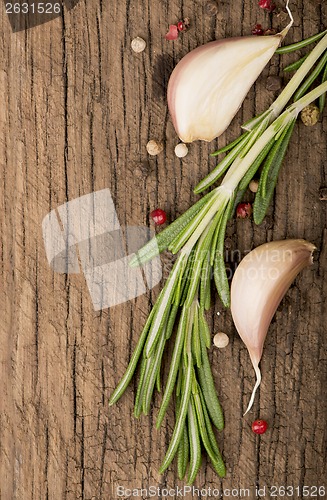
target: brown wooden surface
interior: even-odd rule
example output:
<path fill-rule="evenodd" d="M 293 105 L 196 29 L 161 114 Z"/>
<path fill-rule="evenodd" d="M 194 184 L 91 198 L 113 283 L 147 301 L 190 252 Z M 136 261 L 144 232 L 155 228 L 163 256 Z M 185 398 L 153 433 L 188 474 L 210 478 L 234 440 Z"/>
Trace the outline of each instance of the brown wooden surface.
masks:
<path fill-rule="evenodd" d="M 172 433 L 174 418 L 172 407 L 159 433 L 154 424 L 160 398 L 156 398 L 151 414 L 136 421 L 132 416 L 135 382 L 115 407 L 108 408 L 108 397 L 122 375 L 158 287 L 149 295 L 99 313 L 94 312 L 83 276 L 53 274 L 46 259 L 40 223 L 50 210 L 83 194 L 110 187 L 122 225 L 148 223 L 148 212 L 159 205 L 167 211 L 171 221 L 197 199 L 191 188 L 216 163 L 207 156 L 218 144 L 192 144 L 189 155 L 181 162 L 173 155 L 176 138 L 167 110 L 164 91 L 171 68 L 189 50 L 214 38 L 249 34 L 255 23 L 269 24 L 269 19 L 253 0 L 220 2 L 217 17 L 208 17 L 200 0 L 154 2 L 150 0 L 82 1 L 63 17 L 28 31 L 13 34 L 1 3 L 0 14 L 0 170 L 0 268 L 1 354 L 0 500 L 60 499 L 115 499 L 117 485 L 129 488 L 184 485 L 177 478 L 175 463 L 163 477 L 157 472 Z M 234 221 L 228 229 L 231 247 L 242 252 L 271 239 L 305 237 L 319 248 L 314 265 L 299 276 L 279 308 L 268 335 L 262 362 L 263 382 L 252 413 L 242 418 L 255 378 L 246 349 L 232 327 L 230 313 L 222 311 L 218 298 L 209 315 L 212 331 L 225 330 L 231 337 L 230 345 L 222 351 L 211 349 L 212 365 L 226 420 L 226 429 L 218 436 L 228 469 L 227 478 L 220 482 L 205 459 L 195 487 L 251 488 L 252 499 L 255 485 L 321 485 L 326 473 L 326 257 L 327 253 L 326 202 L 319 202 L 318 191 L 326 182 L 326 112 L 322 121 L 311 130 L 297 124 L 268 219 L 258 228 L 250 221 Z M 276 94 L 265 89 L 267 75 L 274 75 L 294 56 L 275 57 L 260 77 L 228 131 L 218 140 L 220 145 L 238 135 L 240 124 L 270 104 Z M 292 5 L 295 23 L 287 40 L 298 40 L 327 27 L 327 4 L 319 1 L 299 0 Z M 193 27 L 173 44 L 163 38 L 169 24 L 187 16 Z M 151 137 L 165 141 L 165 152 L 156 158 L 148 157 L 144 146 Z M 270 430 L 259 439 L 251 432 L 250 423 L 257 416 L 268 419 Z M 143 54 L 132 54 L 129 41 L 138 34 L 148 41 Z"/>

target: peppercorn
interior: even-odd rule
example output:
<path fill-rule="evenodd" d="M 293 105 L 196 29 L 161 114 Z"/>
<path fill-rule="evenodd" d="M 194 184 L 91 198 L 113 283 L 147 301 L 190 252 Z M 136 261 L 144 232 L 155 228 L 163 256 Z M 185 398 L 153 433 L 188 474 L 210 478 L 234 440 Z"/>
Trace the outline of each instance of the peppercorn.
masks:
<path fill-rule="evenodd" d="M 167 219 L 166 212 L 163 210 L 159 208 L 154 210 L 150 213 L 150 216 L 156 225 L 161 225 L 165 223 Z"/>
<path fill-rule="evenodd" d="M 179 31 L 184 32 L 188 30 L 190 26 L 190 22 L 189 18 L 184 18 L 183 20 L 178 22 L 177 25 L 178 32 Z"/>
<path fill-rule="evenodd" d="M 264 9 L 270 12 L 273 12 L 271 11 L 275 10 L 276 6 L 272 1 L 273 0 L 259 0 L 259 4 L 258 2 L 259 7 Z"/>
<path fill-rule="evenodd" d="M 303 122 L 305 126 L 314 126 L 318 121 L 320 116 L 320 112 L 318 107 L 314 104 L 310 104 L 304 108 L 303 109 L 300 114 L 302 122 Z"/>
<path fill-rule="evenodd" d="M 163 145 L 162 143 L 155 140 L 151 140 L 147 143 L 146 147 L 148 154 L 152 156 L 155 156 L 159 154 L 163 151 Z"/>
<path fill-rule="evenodd" d="M 254 28 L 252 30 L 252 35 L 261 36 L 264 34 L 264 31 L 261 24 L 256 24 Z"/>
<path fill-rule="evenodd" d="M 139 53 L 145 50 L 146 44 L 145 40 L 140 37 L 135 37 L 131 42 L 131 47 L 134 52 Z"/>
<path fill-rule="evenodd" d="M 249 183 L 249 188 L 251 192 L 256 193 L 258 190 L 259 183 L 258 180 L 254 179 Z"/>
<path fill-rule="evenodd" d="M 213 342 L 216 347 L 221 348 L 225 348 L 229 343 L 229 339 L 228 335 L 222 332 L 218 332 L 214 337 Z"/>
<path fill-rule="evenodd" d="M 181 158 L 185 157 L 188 153 L 188 148 L 185 143 L 180 143 L 176 145 L 175 150 L 175 155 L 180 158 Z"/>
<path fill-rule="evenodd" d="M 265 433 L 268 427 L 267 421 L 259 419 L 252 423 L 252 431 L 257 434 L 261 434 Z"/>
<path fill-rule="evenodd" d="M 251 217 L 252 211 L 252 207 L 251 203 L 243 202 L 241 203 L 239 203 L 236 209 L 236 214 L 237 218 L 239 218 L 246 219 Z"/>

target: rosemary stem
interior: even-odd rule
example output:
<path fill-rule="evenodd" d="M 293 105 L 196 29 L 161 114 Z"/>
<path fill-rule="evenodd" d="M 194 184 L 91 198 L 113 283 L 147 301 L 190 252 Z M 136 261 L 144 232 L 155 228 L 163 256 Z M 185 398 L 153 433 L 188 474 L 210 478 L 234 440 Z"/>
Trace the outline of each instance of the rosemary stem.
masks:
<path fill-rule="evenodd" d="M 298 113 L 305 107 L 307 106 L 327 91 L 327 81 L 325 81 L 317 87 L 299 99 L 292 105 L 291 105 L 289 109 L 296 109 Z"/>
<path fill-rule="evenodd" d="M 234 191 L 255 160 L 267 144 L 274 138 L 278 139 L 278 134 L 295 118 L 296 118 L 302 109 L 326 92 L 327 88 L 327 80 L 288 107 L 265 131 L 259 138 L 242 160 L 241 162 L 234 162 L 225 176 L 221 186 L 230 191 Z"/>
<path fill-rule="evenodd" d="M 269 116 L 269 121 L 272 122 L 280 114 L 300 85 L 315 63 L 327 48 L 327 34 L 322 38 L 319 42 L 314 49 L 313 49 L 289 82 L 266 112 L 261 115 L 255 117 L 244 124 L 242 128 L 249 131 L 262 122 L 265 117 Z"/>
<path fill-rule="evenodd" d="M 321 55 L 327 48 L 327 33 L 311 52 L 295 74 L 287 85 L 274 102 L 269 108 L 272 112 L 274 118 L 277 117 L 296 91 L 303 80 L 312 67 Z"/>

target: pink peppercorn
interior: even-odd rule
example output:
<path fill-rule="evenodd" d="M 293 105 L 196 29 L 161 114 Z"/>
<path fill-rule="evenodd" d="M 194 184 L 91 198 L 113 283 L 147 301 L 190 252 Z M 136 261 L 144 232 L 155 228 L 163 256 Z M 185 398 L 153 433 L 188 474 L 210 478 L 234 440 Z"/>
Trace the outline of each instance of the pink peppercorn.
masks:
<path fill-rule="evenodd" d="M 170 25 L 169 27 L 169 31 L 165 36 L 166 40 L 176 40 L 178 37 L 178 27 L 175 25 Z"/>
<path fill-rule="evenodd" d="M 252 30 L 252 34 L 254 35 L 261 36 L 264 34 L 264 31 L 261 24 L 257 24 Z"/>
<path fill-rule="evenodd" d="M 252 207 L 251 203 L 243 202 L 244 203 L 239 203 L 236 209 L 236 213 L 238 219 L 239 218 L 245 219 L 250 218 L 250 217 L 252 213 Z"/>
<path fill-rule="evenodd" d="M 159 208 L 154 210 L 150 213 L 150 216 L 156 225 L 161 225 L 165 223 L 167 219 L 167 217 L 165 211 Z"/>
<path fill-rule="evenodd" d="M 259 7 L 264 9 L 270 12 L 274 11 L 276 7 L 272 0 L 259 0 L 259 4 L 258 2 Z"/>

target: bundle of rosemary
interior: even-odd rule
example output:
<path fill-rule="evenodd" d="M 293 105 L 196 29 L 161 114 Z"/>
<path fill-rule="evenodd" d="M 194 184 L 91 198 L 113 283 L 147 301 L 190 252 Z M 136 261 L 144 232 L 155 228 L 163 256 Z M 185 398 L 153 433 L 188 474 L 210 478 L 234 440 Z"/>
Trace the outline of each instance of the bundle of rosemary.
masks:
<path fill-rule="evenodd" d="M 131 265 L 137 266 L 150 260 L 159 251 L 169 250 L 174 254 L 179 254 L 170 274 L 149 316 L 125 373 L 112 395 L 109 404 L 113 404 L 121 397 L 132 378 L 138 364 L 140 364 L 140 377 L 135 402 L 134 415 L 148 414 L 155 386 L 159 392 L 161 385 L 160 376 L 162 360 L 166 345 L 171 337 L 175 324 L 177 329 L 169 372 L 157 420 L 157 428 L 161 424 L 174 391 L 176 395 L 176 421 L 172 437 L 160 471 L 164 472 L 177 453 L 179 478 L 184 478 L 187 472 L 187 481 L 190 485 L 194 480 L 201 464 L 201 452 L 204 447 L 216 471 L 222 478 L 226 473 L 213 428 L 222 430 L 224 423 L 222 411 L 217 397 L 207 352 L 212 340 L 204 312 L 210 308 L 211 294 L 210 282 L 213 275 L 217 290 L 223 304 L 228 307 L 230 303 L 229 287 L 223 256 L 225 232 L 227 223 L 254 174 L 263 166 L 254 207 L 254 219 L 257 224 L 263 219 L 272 196 L 281 164 L 286 152 L 298 114 L 309 104 L 316 99 L 322 100 L 327 90 L 326 69 L 327 36 L 326 32 L 291 46 L 293 51 L 322 38 L 302 63 L 292 79 L 267 111 L 244 125 L 246 132 L 234 141 L 214 154 L 229 152 L 212 172 L 196 186 L 195 192 L 199 193 L 208 188 L 225 173 L 222 183 L 202 198 L 140 250 Z M 303 95 L 323 70 L 323 82 L 312 91 Z M 281 114 L 294 93 L 298 99 Z M 318 65 L 307 79 L 308 74 L 320 57 Z"/>

